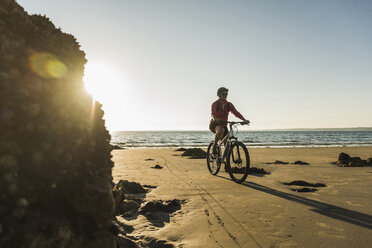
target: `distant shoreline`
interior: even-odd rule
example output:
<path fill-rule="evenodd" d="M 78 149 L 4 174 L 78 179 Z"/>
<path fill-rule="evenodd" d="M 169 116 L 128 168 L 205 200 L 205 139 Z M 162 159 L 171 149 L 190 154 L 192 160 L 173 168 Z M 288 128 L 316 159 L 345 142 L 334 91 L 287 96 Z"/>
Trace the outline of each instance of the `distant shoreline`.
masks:
<path fill-rule="evenodd" d="M 354 128 L 302 128 L 282 129 L 261 129 L 241 130 L 241 132 L 249 132 L 264 131 L 262 132 L 268 131 L 266 132 L 275 131 L 325 131 L 372 131 L 372 127 L 356 127 Z M 110 133 L 121 132 L 201 132 L 210 131 L 206 129 L 204 130 L 177 130 L 173 129 L 175 130 L 119 130 L 113 131 Z"/>
<path fill-rule="evenodd" d="M 234 134 L 249 147 L 337 147 L 368 146 L 372 146 L 372 128 L 367 130 L 359 128 L 360 129 L 324 129 L 320 130 L 316 129 L 308 129 L 304 131 L 299 129 L 293 130 L 262 131 L 250 130 L 241 130 Z M 214 137 L 212 132 L 206 130 L 204 131 L 124 131 L 114 132 L 111 136 L 111 144 L 122 148 L 137 147 L 208 147 L 211 141 Z"/>

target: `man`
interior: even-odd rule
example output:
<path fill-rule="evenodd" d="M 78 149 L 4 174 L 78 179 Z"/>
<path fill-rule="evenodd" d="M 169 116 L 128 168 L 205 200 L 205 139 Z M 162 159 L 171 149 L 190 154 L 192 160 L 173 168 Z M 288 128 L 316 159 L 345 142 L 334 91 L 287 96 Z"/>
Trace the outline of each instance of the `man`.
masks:
<path fill-rule="evenodd" d="M 227 126 L 228 116 L 229 112 L 231 112 L 238 118 L 242 120 L 248 125 L 251 121 L 247 120 L 237 111 L 232 103 L 227 101 L 228 89 L 224 87 L 220 87 L 217 92 L 218 100 L 213 103 L 211 108 L 212 112 L 212 119 L 210 123 L 209 129 L 215 134 L 215 139 L 213 147 L 213 154 L 217 154 L 217 142 L 223 138 L 228 132 Z"/>

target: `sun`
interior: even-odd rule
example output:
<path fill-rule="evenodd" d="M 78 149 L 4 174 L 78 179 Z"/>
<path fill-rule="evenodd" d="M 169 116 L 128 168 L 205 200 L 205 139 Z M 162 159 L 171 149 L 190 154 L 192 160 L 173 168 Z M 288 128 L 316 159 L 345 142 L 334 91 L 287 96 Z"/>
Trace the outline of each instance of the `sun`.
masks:
<path fill-rule="evenodd" d="M 120 121 L 117 116 L 122 116 L 121 112 L 123 107 L 125 104 L 124 97 L 126 88 L 125 83 L 122 76 L 122 72 L 110 63 L 100 62 L 87 62 L 83 79 L 85 86 L 86 90 L 91 94 L 93 98 L 102 104 L 102 108 L 104 111 L 104 118 L 106 121 L 106 125 L 109 130 L 114 128 Z"/>
<path fill-rule="evenodd" d="M 94 98 L 104 104 L 110 101 L 116 94 L 122 90 L 123 86 L 123 82 L 120 75 L 116 69 L 111 65 L 107 63 L 101 62 L 87 62 L 85 69 L 85 74 L 83 78 L 84 83 L 87 90 Z"/>

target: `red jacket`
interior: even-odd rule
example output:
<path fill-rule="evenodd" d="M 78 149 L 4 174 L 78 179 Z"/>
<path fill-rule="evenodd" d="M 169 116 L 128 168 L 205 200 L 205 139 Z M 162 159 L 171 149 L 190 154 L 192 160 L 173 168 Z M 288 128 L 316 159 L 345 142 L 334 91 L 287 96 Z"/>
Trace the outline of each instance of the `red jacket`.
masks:
<path fill-rule="evenodd" d="M 224 102 L 217 100 L 212 105 L 211 109 L 212 113 L 212 117 L 217 118 L 220 120 L 225 121 L 227 121 L 229 112 L 231 112 L 237 117 L 241 119 L 244 119 L 244 117 L 237 111 L 232 103 L 227 101 Z"/>

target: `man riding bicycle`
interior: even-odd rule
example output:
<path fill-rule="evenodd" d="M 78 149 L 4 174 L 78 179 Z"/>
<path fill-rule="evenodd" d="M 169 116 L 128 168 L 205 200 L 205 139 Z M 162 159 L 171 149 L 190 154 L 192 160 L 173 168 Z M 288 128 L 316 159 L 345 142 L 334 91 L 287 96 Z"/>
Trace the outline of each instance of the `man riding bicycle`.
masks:
<path fill-rule="evenodd" d="M 228 89 L 224 87 L 220 87 L 217 92 L 217 96 L 220 98 L 211 105 L 212 118 L 210 122 L 209 128 L 215 135 L 215 139 L 213 147 L 213 155 L 217 154 L 217 142 L 223 138 L 228 132 L 227 126 L 228 116 L 229 112 L 231 112 L 238 118 L 242 120 L 249 125 L 250 121 L 245 119 L 235 108 L 234 105 L 226 100 L 228 93 Z"/>

